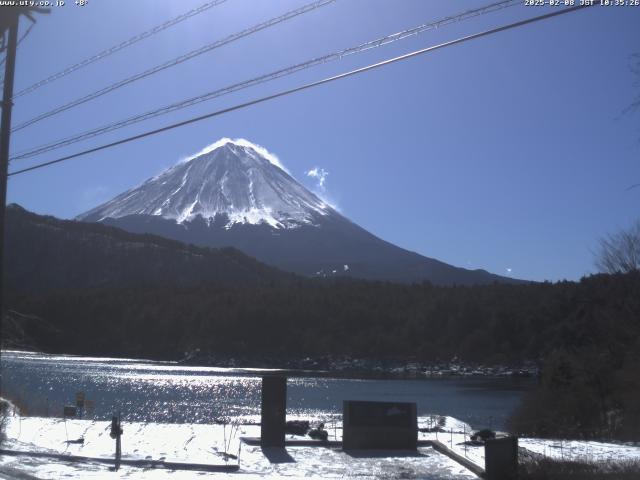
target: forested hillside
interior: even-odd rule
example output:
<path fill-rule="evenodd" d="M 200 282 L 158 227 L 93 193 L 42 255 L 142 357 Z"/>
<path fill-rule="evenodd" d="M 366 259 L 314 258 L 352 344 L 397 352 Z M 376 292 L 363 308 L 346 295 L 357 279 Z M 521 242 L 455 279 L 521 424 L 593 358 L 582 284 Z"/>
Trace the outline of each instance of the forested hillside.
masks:
<path fill-rule="evenodd" d="M 8 207 L 6 215 L 5 260 L 5 279 L 7 288 L 22 291 L 45 292 L 53 289 L 86 288 L 106 286 L 197 285 L 206 282 L 216 282 L 226 284 L 253 284 L 277 279 L 283 281 L 292 276 L 265 265 L 233 248 L 201 248 L 148 234 L 134 234 L 103 225 L 62 220 L 49 216 L 42 216 L 27 211 L 14 204 Z"/>
<path fill-rule="evenodd" d="M 301 279 L 242 286 L 211 284 L 195 286 L 155 286 L 67 289 L 40 295 L 14 292 L 8 295 L 9 306 L 14 310 L 39 316 L 56 326 L 63 333 L 36 339 L 43 349 L 80 353 L 130 355 L 164 358 L 179 358 L 184 352 L 198 348 L 220 354 L 259 358 L 345 354 L 362 357 L 388 358 L 445 359 L 457 356 L 465 361 L 489 363 L 516 363 L 527 359 L 538 360 L 556 349 L 572 350 L 589 348 L 619 356 L 640 346 L 640 273 L 623 275 L 599 275 L 572 282 L 466 287 L 434 287 L 427 284 L 408 286 L 385 283 L 345 280 L 326 281 Z"/>

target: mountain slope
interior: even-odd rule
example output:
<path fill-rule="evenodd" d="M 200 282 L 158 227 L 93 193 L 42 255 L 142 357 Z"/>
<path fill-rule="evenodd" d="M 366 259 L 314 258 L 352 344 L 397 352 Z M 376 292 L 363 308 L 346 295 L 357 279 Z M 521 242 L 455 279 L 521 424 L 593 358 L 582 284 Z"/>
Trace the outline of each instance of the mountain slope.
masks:
<path fill-rule="evenodd" d="M 243 284 L 253 284 L 289 278 L 288 274 L 260 263 L 237 250 L 230 248 L 219 250 L 184 245 L 175 241 L 150 235 L 138 235 L 104 225 L 62 220 L 29 212 L 13 203 L 7 207 L 5 247 L 5 275 L 7 287 L 13 290 L 42 292 L 53 289 L 61 289 L 109 286 L 168 285 L 194 285 L 204 283 Z"/>
<path fill-rule="evenodd" d="M 264 149 L 245 140 L 222 139 L 201 152 L 109 201 L 79 216 L 79 220 L 106 223 L 135 233 L 151 233 L 197 245 L 214 247 L 233 246 L 264 262 L 292 272 L 309 276 L 344 275 L 367 279 L 401 282 L 416 282 L 427 281 L 441 285 L 459 284 L 464 285 L 491 283 L 495 281 L 514 282 L 518 280 L 498 276 L 482 270 L 463 269 L 402 249 L 375 236 L 349 220 L 300 184 L 283 169 L 276 158 Z"/>

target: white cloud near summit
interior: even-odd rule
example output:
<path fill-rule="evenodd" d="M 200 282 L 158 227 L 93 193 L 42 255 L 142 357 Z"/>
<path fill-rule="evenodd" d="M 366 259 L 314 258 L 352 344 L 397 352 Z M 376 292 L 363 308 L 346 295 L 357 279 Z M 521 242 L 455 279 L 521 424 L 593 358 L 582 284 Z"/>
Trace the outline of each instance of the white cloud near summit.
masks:
<path fill-rule="evenodd" d="M 326 178 L 329 174 L 329 172 L 319 167 L 315 167 L 304 174 L 307 176 L 316 179 L 318 188 L 323 191 L 325 190 L 325 186 Z"/>
<path fill-rule="evenodd" d="M 323 201 L 339 212 L 341 211 L 335 200 L 331 199 L 326 186 L 326 182 L 329 172 L 323 168 L 316 166 L 311 169 L 304 172 L 305 176 L 315 180 L 316 184 L 313 189 L 313 193 L 315 194 Z"/>

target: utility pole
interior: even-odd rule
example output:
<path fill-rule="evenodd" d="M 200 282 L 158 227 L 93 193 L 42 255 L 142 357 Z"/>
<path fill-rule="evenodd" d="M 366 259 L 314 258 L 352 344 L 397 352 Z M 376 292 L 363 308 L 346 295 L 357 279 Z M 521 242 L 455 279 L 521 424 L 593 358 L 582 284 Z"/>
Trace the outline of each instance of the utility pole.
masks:
<path fill-rule="evenodd" d="M 0 323 L 3 318 L 5 309 L 4 300 L 4 255 L 5 233 L 5 218 L 8 174 L 12 105 L 13 90 L 19 21 L 21 15 L 26 15 L 31 21 L 36 22 L 31 15 L 32 12 L 43 13 L 49 13 L 49 9 L 25 7 L 0 7 L 1 12 L 0 27 L 0 35 L 4 36 L 8 30 L 8 39 L 6 45 L 5 71 L 3 88 L 2 109 L 0 124 Z"/>
<path fill-rule="evenodd" d="M 2 109 L 0 128 L 0 316 L 4 317 L 4 258 L 5 218 L 7 187 L 11 122 L 13 87 L 19 18 L 19 14 L 15 14 L 15 18 L 10 19 L 10 24 L 8 28 L 8 40 L 6 50 L 5 70 L 3 90 Z"/>

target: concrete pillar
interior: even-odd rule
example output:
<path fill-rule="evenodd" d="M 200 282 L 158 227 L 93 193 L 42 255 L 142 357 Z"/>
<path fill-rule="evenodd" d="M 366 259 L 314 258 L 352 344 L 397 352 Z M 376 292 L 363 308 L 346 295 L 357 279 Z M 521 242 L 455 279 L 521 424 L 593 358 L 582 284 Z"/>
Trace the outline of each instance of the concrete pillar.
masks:
<path fill-rule="evenodd" d="M 504 437 L 502 438 L 490 439 L 485 441 L 485 462 L 486 480 L 513 480 L 517 479 L 518 463 L 518 437 Z"/>
<path fill-rule="evenodd" d="M 287 392 L 287 381 L 286 377 L 280 376 L 264 376 L 262 379 L 261 422 L 261 447 L 285 447 L 285 441 L 286 406 Z"/>

